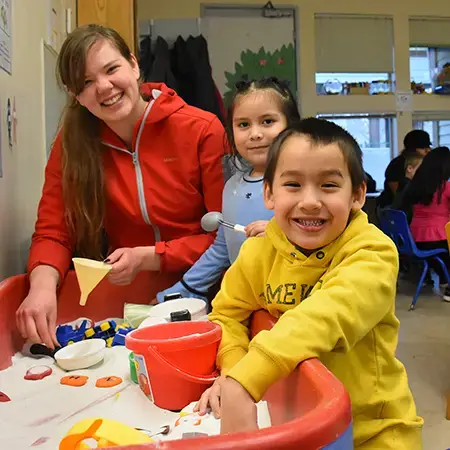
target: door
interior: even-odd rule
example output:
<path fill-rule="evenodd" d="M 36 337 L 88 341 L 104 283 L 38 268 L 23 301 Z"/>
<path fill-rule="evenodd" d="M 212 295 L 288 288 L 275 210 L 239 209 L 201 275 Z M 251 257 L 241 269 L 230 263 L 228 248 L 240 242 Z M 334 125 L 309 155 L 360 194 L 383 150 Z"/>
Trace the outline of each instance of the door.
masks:
<path fill-rule="evenodd" d="M 78 0 L 77 9 L 78 26 L 93 23 L 109 27 L 114 29 L 123 37 L 134 53 L 136 49 L 135 44 L 135 0 Z"/>

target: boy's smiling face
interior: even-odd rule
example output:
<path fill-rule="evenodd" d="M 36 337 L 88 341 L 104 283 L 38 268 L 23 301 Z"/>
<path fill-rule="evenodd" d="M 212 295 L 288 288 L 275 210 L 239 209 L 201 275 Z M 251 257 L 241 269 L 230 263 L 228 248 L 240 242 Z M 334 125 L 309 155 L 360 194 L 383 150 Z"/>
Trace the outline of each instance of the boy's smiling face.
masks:
<path fill-rule="evenodd" d="M 273 210 L 277 223 L 290 241 L 302 249 L 307 254 L 325 246 L 337 238 L 346 229 L 351 211 L 360 210 L 364 204 L 366 187 L 364 183 L 355 190 L 352 186 L 350 173 L 342 151 L 337 144 L 321 145 L 315 145 L 305 135 L 294 135 L 287 138 L 280 153 L 274 176 L 272 189 L 265 183 L 265 203 L 267 208 Z"/>

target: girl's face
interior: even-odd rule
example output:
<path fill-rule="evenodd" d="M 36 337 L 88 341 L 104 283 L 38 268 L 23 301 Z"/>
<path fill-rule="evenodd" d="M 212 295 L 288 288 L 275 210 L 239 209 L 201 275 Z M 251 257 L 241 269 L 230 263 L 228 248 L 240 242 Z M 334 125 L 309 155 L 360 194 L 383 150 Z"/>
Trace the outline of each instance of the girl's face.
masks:
<path fill-rule="evenodd" d="M 87 108 L 92 114 L 107 123 L 114 123 L 127 119 L 139 109 L 140 97 L 138 81 L 140 74 L 136 59 L 133 55 L 131 63 L 123 57 L 119 51 L 107 40 L 101 40 L 92 45 L 88 52 L 86 62 L 85 89 L 76 97 L 80 104 Z"/>
<path fill-rule="evenodd" d="M 253 168 L 252 176 L 263 176 L 266 162 L 269 148 L 274 139 L 287 127 L 287 120 L 281 109 L 281 100 L 277 94 L 271 90 L 258 90 L 237 97 L 233 113 L 233 133 L 236 149 L 243 158 L 250 163 Z"/>

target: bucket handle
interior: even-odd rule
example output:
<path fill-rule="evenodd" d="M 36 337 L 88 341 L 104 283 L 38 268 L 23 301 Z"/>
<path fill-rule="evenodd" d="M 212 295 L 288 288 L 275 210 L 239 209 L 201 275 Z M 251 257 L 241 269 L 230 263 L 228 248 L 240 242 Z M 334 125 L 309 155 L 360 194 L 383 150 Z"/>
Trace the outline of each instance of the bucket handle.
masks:
<path fill-rule="evenodd" d="M 218 371 L 214 371 L 210 376 L 200 376 L 191 374 L 179 368 L 174 365 L 169 361 L 153 346 L 149 346 L 148 350 L 152 356 L 158 360 L 162 364 L 168 368 L 177 372 L 180 376 L 186 380 L 194 383 L 207 384 L 213 383 L 217 379 L 219 375 Z"/>

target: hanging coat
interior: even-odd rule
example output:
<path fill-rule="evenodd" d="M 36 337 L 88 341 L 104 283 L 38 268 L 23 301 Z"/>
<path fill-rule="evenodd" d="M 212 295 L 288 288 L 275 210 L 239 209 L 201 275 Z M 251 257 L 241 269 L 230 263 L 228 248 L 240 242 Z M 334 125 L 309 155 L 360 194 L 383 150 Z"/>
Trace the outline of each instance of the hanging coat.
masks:
<path fill-rule="evenodd" d="M 171 62 L 169 46 L 165 40 L 162 37 L 158 36 L 155 47 L 154 52 L 154 59 L 151 71 L 148 82 L 159 82 L 165 84 L 176 91 L 178 90 L 178 85 L 176 80 L 172 72 L 171 67 Z"/>
<path fill-rule="evenodd" d="M 171 65 L 172 71 L 177 81 L 178 87 L 177 94 L 190 105 L 196 106 L 196 84 L 195 80 L 196 76 L 196 69 L 187 51 L 187 45 L 185 40 L 180 35 L 175 42 L 171 54 Z"/>
<path fill-rule="evenodd" d="M 195 37 L 190 36 L 186 42 L 186 50 L 192 66 L 195 72 L 194 87 L 195 99 L 193 105 L 217 115 L 222 122 L 223 120 L 221 109 L 218 101 L 215 84 L 212 75 L 212 70 L 210 64 L 207 43 L 203 35 Z"/>
<path fill-rule="evenodd" d="M 150 75 L 154 59 L 151 49 L 151 36 L 146 36 L 140 41 L 139 50 L 139 64 L 141 72 L 141 77 L 144 82 L 148 82 Z"/>

